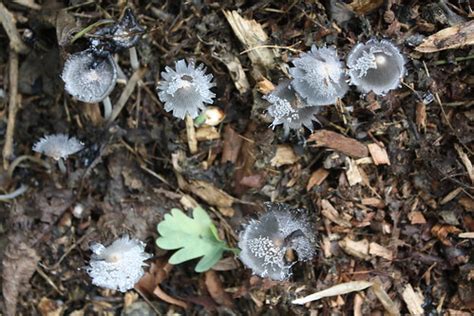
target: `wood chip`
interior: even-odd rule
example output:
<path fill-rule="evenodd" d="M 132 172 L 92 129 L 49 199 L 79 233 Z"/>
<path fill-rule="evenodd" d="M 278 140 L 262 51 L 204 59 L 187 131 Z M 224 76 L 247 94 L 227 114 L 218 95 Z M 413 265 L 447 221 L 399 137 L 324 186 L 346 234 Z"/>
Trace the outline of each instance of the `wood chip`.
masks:
<path fill-rule="evenodd" d="M 297 299 L 292 301 L 293 304 L 306 304 L 306 303 L 318 300 L 322 298 L 340 295 L 346 294 L 348 293 L 361 291 L 371 286 L 372 286 L 372 282 L 362 281 L 352 281 L 350 282 L 344 283 L 336 285 L 324 290 L 315 293 L 302 298 Z"/>
<path fill-rule="evenodd" d="M 368 240 L 364 239 L 360 241 L 356 241 L 358 242 L 352 240 L 348 237 L 347 237 L 340 241 L 339 242 L 339 246 L 348 254 L 355 257 L 366 260 L 370 259 L 369 252 L 369 244 Z"/>
<path fill-rule="evenodd" d="M 472 184 L 474 184 L 474 169 L 471 161 L 470 160 L 469 156 L 466 154 L 461 146 L 457 144 L 454 144 L 454 146 L 457 152 L 467 171 L 470 179 Z M 474 34 L 474 30 L 473 28 L 473 32 Z"/>
<path fill-rule="evenodd" d="M 240 94 L 246 94 L 250 89 L 250 84 L 247 78 L 244 70 L 242 66 L 238 57 L 228 52 L 217 55 L 212 55 L 217 59 L 223 63 L 227 68 L 236 88 Z"/>
<path fill-rule="evenodd" d="M 254 20 L 249 20 L 245 19 L 236 11 L 224 11 L 224 14 L 233 31 L 245 48 L 250 59 L 253 64 L 261 65 L 269 69 L 274 68 L 277 63 L 275 63 L 275 57 L 277 57 L 275 51 L 267 47 L 268 43 L 268 37 L 260 24 Z"/>
<path fill-rule="evenodd" d="M 426 128 L 426 120 L 427 118 L 426 107 L 425 103 L 421 102 L 418 102 L 416 106 L 416 124 L 418 128 L 419 131 L 424 131 Z"/>
<path fill-rule="evenodd" d="M 312 173 L 309 180 L 308 181 L 306 188 L 307 191 L 310 191 L 314 186 L 318 186 L 322 184 L 329 174 L 329 171 L 323 168 L 320 168 Z"/>
<path fill-rule="evenodd" d="M 315 142 L 315 147 L 327 147 L 352 157 L 355 158 L 362 158 L 368 156 L 368 150 L 366 146 L 358 141 L 335 132 L 327 130 L 318 130 L 309 136 L 308 141 Z"/>
<path fill-rule="evenodd" d="M 461 233 L 457 236 L 460 238 L 466 238 L 473 239 L 474 237 L 474 232 L 464 232 L 466 233 Z"/>
<path fill-rule="evenodd" d="M 216 207 L 221 208 L 230 208 L 235 200 L 232 196 L 208 182 L 200 180 L 191 180 L 188 184 L 186 189 L 191 192 L 198 196 L 209 204 Z"/>
<path fill-rule="evenodd" d="M 409 283 L 405 288 L 402 294 L 403 300 L 404 300 L 411 315 L 417 316 L 424 315 L 424 310 L 422 306 L 424 303 L 424 299 L 422 295 L 418 292 L 417 294 L 413 289 L 413 288 Z"/>
<path fill-rule="evenodd" d="M 460 186 L 449 193 L 440 201 L 440 205 L 443 205 L 453 200 L 458 194 L 462 192 L 462 188 Z"/>
<path fill-rule="evenodd" d="M 299 157 L 295 154 L 293 149 L 292 146 L 285 144 L 281 145 L 278 145 L 276 150 L 275 155 L 270 161 L 271 165 L 275 167 L 279 167 L 285 165 L 289 165 L 293 164 L 299 160 Z"/>
<path fill-rule="evenodd" d="M 352 186 L 358 183 L 361 183 L 363 179 L 357 165 L 353 159 L 346 157 L 346 174 L 349 185 Z"/>
<path fill-rule="evenodd" d="M 363 205 L 371 206 L 374 207 L 379 208 L 383 208 L 385 207 L 385 203 L 381 199 L 377 198 L 363 198 L 361 201 Z"/>
<path fill-rule="evenodd" d="M 195 137 L 197 141 L 207 141 L 211 140 L 220 139 L 220 134 L 218 130 L 215 127 L 211 126 L 205 126 L 198 128 L 195 133 Z"/>
<path fill-rule="evenodd" d="M 385 165 L 390 165 L 390 161 L 387 153 L 385 149 L 377 144 L 376 143 L 372 143 L 367 145 L 369 151 L 375 165 L 382 165 L 387 164 Z"/>
<path fill-rule="evenodd" d="M 236 162 L 242 145 L 243 140 L 241 136 L 232 128 L 230 124 L 227 124 L 224 129 L 224 137 L 222 154 L 221 159 L 221 163 L 229 162 L 234 163 Z"/>
<path fill-rule="evenodd" d="M 349 228 L 352 227 L 351 223 L 345 219 L 341 218 L 338 212 L 332 205 L 328 200 L 324 199 L 322 200 L 321 201 L 321 206 L 322 210 L 321 211 L 322 215 L 330 220 L 340 226 Z"/>
<path fill-rule="evenodd" d="M 378 278 L 374 279 L 376 280 L 372 280 L 373 284 L 372 289 L 374 293 L 382 304 L 390 316 L 396 316 L 400 315 L 399 308 L 389 296 L 385 290 L 383 288 L 382 284 Z"/>
<path fill-rule="evenodd" d="M 371 242 L 369 246 L 369 254 L 384 258 L 385 259 L 392 261 L 393 259 L 393 252 L 390 250 L 374 242 Z"/>
<path fill-rule="evenodd" d="M 426 220 L 424 216 L 421 212 L 417 211 L 413 211 L 408 214 L 409 221 L 410 220 L 411 225 L 416 224 L 426 224 Z"/>
<path fill-rule="evenodd" d="M 275 87 L 271 81 L 266 78 L 262 76 L 261 80 L 258 81 L 256 85 L 257 90 L 261 93 L 265 95 L 269 94 L 269 93 L 275 89 Z"/>
<path fill-rule="evenodd" d="M 449 49 L 455 49 L 474 44 L 474 19 L 466 22 L 450 27 L 444 29 L 432 35 L 425 39 L 423 43 L 416 47 L 415 50 L 424 53 L 431 53 Z"/>

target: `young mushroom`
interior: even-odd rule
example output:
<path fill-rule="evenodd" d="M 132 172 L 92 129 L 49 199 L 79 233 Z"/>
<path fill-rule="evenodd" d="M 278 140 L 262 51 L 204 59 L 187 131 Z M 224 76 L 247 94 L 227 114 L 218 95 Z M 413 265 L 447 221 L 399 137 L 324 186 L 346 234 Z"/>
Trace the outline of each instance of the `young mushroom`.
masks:
<path fill-rule="evenodd" d="M 65 84 L 65 90 L 76 99 L 83 102 L 90 103 L 103 102 L 104 110 L 104 118 L 108 119 L 112 112 L 112 105 L 109 96 L 115 86 L 117 79 L 117 65 L 112 57 L 109 53 L 104 57 L 99 57 L 89 50 L 87 50 L 71 55 L 66 62 L 62 74 L 62 79 Z"/>
<path fill-rule="evenodd" d="M 47 135 L 43 137 L 32 146 L 33 151 L 41 153 L 56 160 L 60 169 L 62 173 L 66 173 L 66 169 L 64 161 L 69 156 L 76 153 L 84 148 L 84 144 L 74 137 L 70 137 L 65 134 L 56 134 L 52 135 Z"/>
<path fill-rule="evenodd" d="M 143 262 L 152 256 L 145 252 L 145 244 L 139 240 L 131 239 L 126 235 L 121 238 L 114 241 L 110 246 L 106 247 L 99 243 L 97 243 L 91 246 L 92 256 L 88 267 L 87 272 L 92 279 L 92 283 L 97 286 L 123 292 L 133 288 L 136 283 L 140 280 L 144 273 L 143 266 L 147 265 Z"/>
<path fill-rule="evenodd" d="M 296 130 L 305 127 L 312 131 L 313 129 L 313 121 L 317 121 L 315 115 L 320 112 L 321 108 L 317 106 L 307 106 L 291 88 L 289 79 L 278 84 L 274 91 L 262 98 L 271 103 L 267 110 L 269 115 L 273 118 L 272 127 L 273 128 L 278 125 L 283 124 L 285 137 L 289 134 L 290 129 Z"/>
<path fill-rule="evenodd" d="M 175 117 L 182 119 L 188 114 L 191 118 L 195 118 L 199 115 L 199 111 L 205 108 L 205 104 L 212 104 L 215 94 L 209 90 L 216 85 L 212 82 L 213 74 L 205 74 L 206 70 L 202 63 L 196 67 L 194 62 L 192 61 L 187 64 L 185 60 L 177 60 L 175 70 L 167 66 L 161 74 L 163 78 L 158 84 L 156 90 L 160 99 L 165 105 L 164 109 L 168 112 L 172 112 Z"/>
<path fill-rule="evenodd" d="M 293 78 L 291 85 L 302 98 L 311 106 L 316 106 L 334 104 L 338 98 L 342 98 L 348 90 L 348 86 L 345 81 L 345 72 L 343 67 L 343 63 L 339 60 L 335 49 L 329 48 L 317 48 L 313 45 L 310 52 L 301 54 L 301 56 L 292 61 L 294 65 L 289 71 Z"/>
<path fill-rule="evenodd" d="M 286 261 L 285 255 L 288 249 L 293 249 L 296 253 L 298 257 L 298 261 L 306 261 L 312 259 L 315 253 L 315 235 L 310 223 L 303 213 L 301 209 L 291 209 L 287 204 L 276 204 L 266 203 L 267 211 L 257 220 L 252 220 L 240 234 L 240 240 L 238 245 L 241 250 L 239 258 L 248 268 L 252 269 L 253 273 L 262 277 L 268 277 L 274 280 L 285 280 L 291 276 L 291 268 L 293 264 Z"/>
<path fill-rule="evenodd" d="M 360 43 L 355 46 L 348 55 L 347 62 L 351 84 L 356 85 L 361 92 L 366 93 L 372 91 L 378 95 L 384 95 L 389 91 L 398 87 L 405 73 L 405 60 L 397 47 L 387 40 L 380 40 L 373 39 L 364 44 Z"/>

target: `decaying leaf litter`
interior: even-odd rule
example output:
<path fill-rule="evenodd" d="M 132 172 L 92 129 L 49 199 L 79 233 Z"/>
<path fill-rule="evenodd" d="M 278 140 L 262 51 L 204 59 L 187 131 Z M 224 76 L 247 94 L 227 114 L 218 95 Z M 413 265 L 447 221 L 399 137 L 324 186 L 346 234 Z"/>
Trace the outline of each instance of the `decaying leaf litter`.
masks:
<path fill-rule="evenodd" d="M 472 98 L 472 9 L 466 1 L 431 1 L 423 4 L 413 1 L 295 1 L 287 2 L 185 2 L 117 3 L 16 1 L 0 4 L 1 38 L 0 61 L 0 89 L 2 148 L 1 199 L 2 309 L 6 315 L 105 314 L 161 314 L 173 312 L 255 314 L 268 312 L 291 314 L 336 312 L 360 315 L 373 313 L 470 315 L 474 306 L 472 233 L 474 229 L 472 146 L 473 125 Z M 230 251 L 210 271 L 196 274 L 194 261 L 173 266 L 167 262 L 172 254 L 156 247 L 157 225 L 173 207 L 189 211 L 200 205 L 208 211 L 220 237 L 236 248 L 244 224 L 261 215 L 268 200 L 306 209 L 319 241 L 315 259 L 294 264 L 290 280 L 279 282 L 253 276 Z M 270 93 L 282 78 L 289 78 L 288 63 L 313 46 L 335 48 L 343 61 L 355 44 L 375 38 L 386 38 L 400 48 L 406 59 L 406 73 L 400 88 L 381 96 L 360 94 L 352 87 L 342 99 L 318 112 L 312 134 L 307 128 L 285 134 L 281 126 L 272 127 L 263 95 Z M 121 73 L 110 96 L 114 109 L 106 121 L 101 105 L 77 102 L 66 94 L 60 76 L 66 57 L 85 49 L 99 20 L 117 20 L 131 7 L 145 31 L 136 47 L 139 64 L 133 62 L 131 49 L 114 54 Z M 182 58 L 204 64 L 216 83 L 214 103 L 226 116 L 214 124 L 196 124 L 191 120 L 179 120 L 166 111 L 154 89 L 162 71 Z M 108 245 L 125 233 L 146 243 L 145 251 L 152 254 L 144 277 L 126 294 L 94 287 L 85 270 L 92 256 L 89 246 L 94 243 Z M 66 175 L 52 161 L 31 151 L 39 138 L 55 133 L 72 135 L 84 143 L 84 149 L 65 160 Z M 298 259 L 292 251 L 285 253 L 289 261 Z"/>

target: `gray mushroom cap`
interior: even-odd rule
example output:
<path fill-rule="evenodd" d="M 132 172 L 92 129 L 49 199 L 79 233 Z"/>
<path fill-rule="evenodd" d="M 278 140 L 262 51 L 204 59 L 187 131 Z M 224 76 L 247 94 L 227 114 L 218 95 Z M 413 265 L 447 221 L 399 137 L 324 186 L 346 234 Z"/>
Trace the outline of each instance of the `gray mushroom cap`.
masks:
<path fill-rule="evenodd" d="M 111 93 L 115 86 L 117 78 L 117 67 L 115 62 L 110 55 L 100 60 L 88 51 L 84 51 L 71 55 L 66 62 L 62 74 L 62 79 L 65 84 L 65 90 L 77 100 L 88 103 L 94 103 L 102 101 Z"/>
<path fill-rule="evenodd" d="M 361 92 L 366 93 L 372 91 L 378 95 L 382 95 L 398 87 L 405 73 L 405 60 L 397 47 L 387 40 L 377 40 L 373 39 L 364 44 L 362 43 L 357 44 L 348 55 L 347 62 L 351 84 L 356 85 Z"/>
<path fill-rule="evenodd" d="M 197 65 L 192 61 L 188 63 L 184 60 L 177 60 L 175 70 L 169 67 L 165 67 L 165 71 L 161 72 L 162 80 L 160 80 L 156 88 L 159 99 L 163 102 L 165 111 L 172 112 L 175 117 L 182 119 L 188 114 L 193 118 L 197 117 L 200 111 L 206 107 L 206 104 L 212 104 L 215 94 L 210 89 L 216 85 L 212 80 L 212 74 L 206 74 L 206 70 L 203 64 Z"/>
<path fill-rule="evenodd" d="M 263 98 L 271 104 L 268 108 L 268 114 L 273 118 L 272 127 L 282 124 L 287 135 L 290 129 L 299 129 L 304 126 L 305 127 L 312 131 L 313 129 L 313 121 L 317 121 L 315 114 L 320 112 L 321 108 L 317 106 L 309 106 L 304 102 L 299 97 L 291 87 L 289 79 L 280 82 L 273 92 L 263 97 Z"/>
<path fill-rule="evenodd" d="M 285 259 L 286 250 L 290 248 L 294 249 L 298 256 L 298 261 L 304 261 L 309 260 L 315 255 L 315 235 L 311 228 L 310 224 L 305 216 L 297 216 L 301 210 L 292 210 L 288 205 L 282 204 L 275 204 L 267 203 L 268 212 L 264 214 L 257 220 L 252 220 L 240 234 L 239 248 L 242 250 L 238 257 L 248 268 L 252 269 L 253 273 L 262 277 L 268 277 L 275 280 L 286 280 L 291 274 L 291 269 L 292 263 L 287 263 Z"/>
<path fill-rule="evenodd" d="M 334 104 L 338 98 L 342 98 L 348 90 L 343 64 L 338 57 L 335 49 L 331 48 L 318 48 L 313 45 L 310 52 L 301 54 L 301 56 L 293 60 L 294 67 L 290 68 L 290 73 L 294 79 L 291 81 L 291 85 L 302 98 L 311 106 L 316 106 Z"/>

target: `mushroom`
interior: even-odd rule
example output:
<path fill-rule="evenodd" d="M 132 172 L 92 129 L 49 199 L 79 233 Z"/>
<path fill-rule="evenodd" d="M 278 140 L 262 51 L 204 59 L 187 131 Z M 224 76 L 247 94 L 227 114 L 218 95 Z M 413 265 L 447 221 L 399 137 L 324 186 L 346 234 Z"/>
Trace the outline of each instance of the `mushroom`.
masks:
<path fill-rule="evenodd" d="M 334 104 L 338 98 L 342 98 L 348 90 L 348 86 L 345 81 L 345 74 L 343 64 L 338 57 L 335 49 L 331 48 L 318 48 L 313 45 L 310 52 L 301 54 L 301 56 L 292 61 L 294 65 L 289 71 L 293 78 L 291 85 L 301 97 L 305 100 L 308 105 L 315 106 Z"/>
<path fill-rule="evenodd" d="M 269 115 L 273 118 L 272 127 L 273 128 L 278 125 L 283 124 L 285 137 L 289 134 L 290 129 L 296 130 L 305 127 L 312 131 L 313 129 L 313 121 L 317 121 L 315 114 L 319 113 L 321 109 L 319 106 L 309 106 L 304 102 L 301 99 L 291 88 L 289 79 L 280 82 L 273 92 L 263 97 L 270 105 L 267 110 Z"/>
<path fill-rule="evenodd" d="M 161 74 L 163 78 L 158 84 L 156 90 L 159 98 L 165 105 L 164 109 L 169 112 L 172 112 L 175 117 L 182 119 L 188 114 L 191 118 L 195 118 L 199 115 L 199 111 L 205 108 L 205 103 L 212 104 L 215 94 L 209 90 L 216 85 L 212 82 L 213 74 L 205 74 L 206 70 L 202 63 L 196 67 L 194 62 L 192 61 L 187 64 L 185 60 L 177 60 L 175 70 L 167 66 Z"/>
<path fill-rule="evenodd" d="M 52 135 L 47 135 L 43 137 L 32 146 L 33 151 L 41 153 L 57 161 L 60 169 L 62 173 L 66 173 L 66 169 L 64 161 L 69 156 L 76 153 L 84 148 L 84 144 L 74 137 L 70 137 L 65 134 L 56 134 Z"/>
<path fill-rule="evenodd" d="M 373 39 L 364 44 L 360 43 L 355 46 L 348 55 L 347 62 L 351 84 L 356 85 L 361 92 L 366 93 L 372 91 L 378 95 L 384 95 L 389 91 L 398 87 L 405 73 L 405 60 L 398 48 L 389 41 Z"/>
<path fill-rule="evenodd" d="M 145 252 L 145 244 L 139 240 L 131 239 L 126 235 L 116 240 L 112 244 L 106 247 L 99 243 L 93 244 L 90 248 L 93 254 L 87 268 L 87 272 L 92 279 L 94 285 L 123 292 L 133 288 L 136 283 L 140 280 L 144 273 L 143 266 L 147 265 L 143 262 L 152 256 Z"/>
<path fill-rule="evenodd" d="M 73 54 L 66 61 L 62 74 L 62 79 L 65 84 L 65 90 L 76 99 L 83 102 L 90 103 L 102 102 L 104 107 L 104 118 L 107 119 L 111 116 L 112 110 L 112 105 L 109 96 L 115 86 L 117 78 L 117 65 L 112 57 L 109 53 L 104 57 L 99 57 L 89 50 Z"/>
<path fill-rule="evenodd" d="M 106 26 L 95 32 L 93 37 L 90 42 L 91 49 L 97 56 L 104 56 L 108 54 L 117 52 L 124 49 L 129 49 L 131 67 L 135 70 L 139 68 L 139 63 L 137 53 L 135 46 L 137 44 L 145 30 L 138 22 L 136 17 L 131 9 L 127 8 L 124 13 L 123 17 L 116 23 L 110 26 Z"/>
<path fill-rule="evenodd" d="M 275 280 L 284 280 L 291 276 L 291 267 L 294 263 L 288 263 L 285 258 L 286 251 L 289 249 L 294 249 L 298 257 L 298 261 L 306 261 L 312 259 L 315 253 L 315 235 L 310 223 L 307 219 L 302 209 L 293 209 L 289 206 L 285 204 L 278 204 L 266 203 L 267 211 L 257 220 L 252 220 L 240 234 L 240 240 L 238 244 L 241 251 L 239 255 L 240 260 L 257 275 L 264 277 L 268 277 Z"/>

